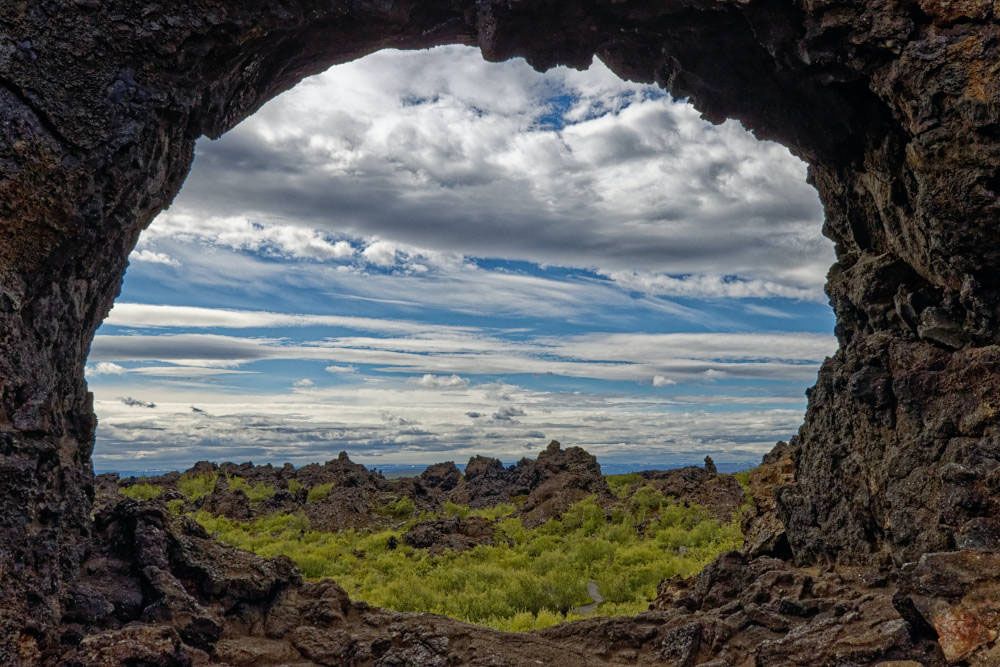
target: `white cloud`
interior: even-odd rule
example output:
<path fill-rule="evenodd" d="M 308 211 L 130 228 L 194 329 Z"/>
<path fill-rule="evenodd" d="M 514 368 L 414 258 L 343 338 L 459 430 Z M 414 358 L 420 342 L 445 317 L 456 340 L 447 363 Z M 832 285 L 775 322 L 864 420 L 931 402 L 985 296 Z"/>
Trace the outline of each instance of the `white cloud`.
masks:
<path fill-rule="evenodd" d="M 161 215 L 157 227 L 151 227 L 143 237 L 143 244 L 150 245 L 164 238 L 194 240 L 231 249 L 257 252 L 269 256 L 298 259 L 325 261 L 348 260 L 354 256 L 356 250 L 348 240 L 335 239 L 323 232 L 298 225 L 268 221 L 254 221 L 252 214 L 214 216 L 201 214 L 195 209 L 182 208 Z M 149 261 L 158 261 L 149 257 L 168 257 L 148 250 L 141 250 L 139 258 L 133 253 L 133 258 Z"/>
<path fill-rule="evenodd" d="M 352 366 L 347 366 L 329 365 L 324 368 L 325 371 L 332 374 L 353 374 L 357 372 L 356 368 Z"/>
<path fill-rule="evenodd" d="M 397 250 L 396 244 L 380 240 L 376 240 L 369 244 L 361 254 L 365 260 L 378 266 L 387 267 L 394 266 L 396 262 Z"/>
<path fill-rule="evenodd" d="M 674 380 L 660 375 L 655 375 L 652 380 L 652 385 L 655 387 L 661 387 L 675 385 L 678 383 Z"/>
<path fill-rule="evenodd" d="M 745 298 L 769 298 L 776 297 L 818 302 L 825 302 L 824 294 L 812 285 L 804 288 L 773 280 L 739 279 L 717 275 L 699 275 L 679 277 L 662 274 L 632 271 L 620 271 L 607 273 L 607 277 L 623 288 L 659 296 L 675 297 L 740 299 Z"/>
<path fill-rule="evenodd" d="M 293 387 L 303 389 L 310 388 L 315 386 L 315 382 L 310 379 L 306 378 L 302 378 L 293 382 Z"/>
<path fill-rule="evenodd" d="M 127 373 L 128 369 L 112 362 L 99 362 L 96 364 L 87 368 L 87 374 L 91 376 L 102 375 L 121 375 Z"/>
<path fill-rule="evenodd" d="M 153 251 L 146 249 L 136 249 L 129 257 L 130 261 L 140 262 L 144 262 L 167 265 L 176 267 L 180 265 L 179 261 L 167 254 Z"/>
<path fill-rule="evenodd" d="M 558 68 L 540 76 L 520 60 L 490 65 L 472 48 L 446 47 L 413 53 L 383 51 L 312 78 L 270 103 L 219 142 L 200 142 L 194 170 L 176 203 L 146 232 L 146 242 L 156 248 L 172 239 L 202 239 L 205 243 L 280 256 L 323 261 L 357 261 L 380 267 L 393 267 L 406 246 L 446 255 L 515 258 L 546 264 L 592 268 L 628 287 L 653 294 L 739 298 L 776 295 L 821 301 L 824 275 L 833 258 L 832 245 L 820 235 L 822 212 L 815 192 L 805 181 L 805 166 L 779 145 L 758 141 L 734 122 L 711 126 L 687 103 L 670 101 L 653 88 L 622 82 L 598 62 L 587 73 Z M 573 100 L 562 129 L 539 125 L 558 96 Z M 433 268 L 425 262 L 413 260 L 413 273 Z"/>
<path fill-rule="evenodd" d="M 226 369 L 268 359 L 291 359 L 325 361 L 337 366 L 368 365 L 385 372 L 431 375 L 429 382 L 454 382 L 447 375 L 547 374 L 572 378 L 644 382 L 657 375 L 674 380 L 712 380 L 722 378 L 813 380 L 820 362 L 836 348 L 833 336 L 798 333 L 737 334 L 717 333 L 637 334 L 593 333 L 556 338 L 544 337 L 510 340 L 482 331 L 454 331 L 445 327 L 438 333 L 428 326 L 425 331 L 405 337 L 338 337 L 295 343 L 276 338 L 248 338 L 213 334 L 97 335 L 90 357 L 99 362 L 143 361 Z"/>
<path fill-rule="evenodd" d="M 464 388 L 469 385 L 469 380 L 456 375 L 445 376 L 429 374 L 425 374 L 415 382 L 423 387 L 441 389 L 447 389 Z"/>
<path fill-rule="evenodd" d="M 514 385 L 476 385 L 459 394 L 401 382 L 315 389 L 305 393 L 226 394 L 213 387 L 165 387 L 156 390 L 156 410 L 139 410 L 123 405 L 114 394 L 95 387 L 100 444 L 94 458 L 99 468 L 186 467 L 198 459 L 302 463 L 332 458 L 343 448 L 356 460 L 373 464 L 383 460 L 418 463 L 465 459 L 476 454 L 494 455 L 508 462 L 539 452 L 550 438 L 582 446 L 604 460 L 643 461 L 664 467 L 680 460 L 698 461 L 707 453 L 725 452 L 732 459 L 753 463 L 779 439 L 787 439 L 801 423 L 803 405 L 761 408 L 732 402 L 739 397 L 721 397 L 717 407 L 707 395 L 682 404 L 669 399 L 573 392 L 565 394 L 535 391 Z M 497 407 L 498 394 L 509 398 L 501 409 Z"/>
<path fill-rule="evenodd" d="M 135 328 L 180 328 L 187 329 L 210 328 L 265 328 L 317 326 L 338 327 L 360 330 L 395 333 L 415 333 L 428 330 L 461 332 L 471 330 L 467 327 L 455 327 L 444 325 L 430 325 L 402 320 L 310 314 L 293 314 L 259 311 L 148 304 L 117 303 L 105 321 L 105 325 Z"/>

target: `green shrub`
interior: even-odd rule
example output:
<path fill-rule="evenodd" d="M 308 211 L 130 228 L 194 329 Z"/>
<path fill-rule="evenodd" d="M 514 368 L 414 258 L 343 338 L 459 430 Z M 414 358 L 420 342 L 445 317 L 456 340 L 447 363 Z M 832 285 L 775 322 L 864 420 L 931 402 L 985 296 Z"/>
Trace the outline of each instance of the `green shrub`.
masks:
<path fill-rule="evenodd" d="M 276 491 L 275 486 L 261 482 L 250 483 L 244 478 L 236 476 L 226 478 L 230 489 L 242 491 L 251 502 L 262 502 L 270 499 L 275 495 Z"/>
<path fill-rule="evenodd" d="M 334 486 L 333 482 L 328 483 L 319 484 L 310 488 L 307 494 L 307 502 L 311 503 L 320 501 L 326 498 L 330 493 Z"/>
<path fill-rule="evenodd" d="M 464 518 L 469 515 L 470 509 L 468 506 L 461 505 L 447 500 L 442 507 L 442 512 L 445 516 L 459 518 Z"/>
<path fill-rule="evenodd" d="M 527 529 L 519 518 L 510 516 L 513 505 L 495 511 L 497 518 L 493 543 L 460 552 L 446 551 L 436 555 L 404 544 L 401 530 L 320 532 L 311 529 L 307 518 L 298 514 L 273 514 L 244 523 L 199 512 L 194 516 L 207 530 L 229 544 L 267 556 L 288 555 L 309 579 L 332 577 L 354 598 L 394 610 L 432 612 L 512 632 L 539 629 L 577 618 L 570 610 L 589 603 L 587 582 L 594 579 L 606 601 L 598 609 L 598 614 L 636 614 L 646 609 L 662 578 L 694 575 L 718 554 L 738 547 L 741 539 L 737 522 L 719 523 L 704 508 L 673 504 L 653 489 L 636 493 L 609 513 L 591 498 L 575 504 L 561 518 Z M 414 515 L 413 501 L 403 498 L 382 508 L 386 515 L 402 518 Z M 447 516 L 466 516 L 481 512 L 455 505 L 444 508 Z M 646 529 L 642 535 L 636 529 L 641 515 Z"/>
<path fill-rule="evenodd" d="M 167 508 L 170 513 L 178 516 L 182 514 L 184 507 L 185 501 L 182 499 L 175 499 L 167 502 L 166 505 Z"/>
<path fill-rule="evenodd" d="M 404 496 L 395 501 L 378 509 L 379 513 L 399 519 L 410 518 L 416 510 L 415 505 L 411 498 Z"/>
<path fill-rule="evenodd" d="M 290 479 L 287 483 L 287 487 L 289 492 L 294 495 L 297 495 L 298 493 L 304 486 L 301 482 L 296 479 Z"/>
<path fill-rule="evenodd" d="M 138 501 L 148 501 L 159 497 L 163 492 L 163 488 L 157 485 L 146 483 L 137 483 L 126 487 L 120 487 L 119 491 L 121 494 Z"/>
<path fill-rule="evenodd" d="M 215 472 L 200 474 L 186 473 L 179 478 L 177 484 L 178 491 L 190 501 L 196 501 L 208 495 L 214 490 L 219 474 Z"/>
<path fill-rule="evenodd" d="M 640 485 L 644 479 L 637 473 L 627 473 L 629 474 L 610 475 L 606 475 L 605 479 L 612 492 L 619 498 L 624 498 L 628 496 L 632 487 Z"/>

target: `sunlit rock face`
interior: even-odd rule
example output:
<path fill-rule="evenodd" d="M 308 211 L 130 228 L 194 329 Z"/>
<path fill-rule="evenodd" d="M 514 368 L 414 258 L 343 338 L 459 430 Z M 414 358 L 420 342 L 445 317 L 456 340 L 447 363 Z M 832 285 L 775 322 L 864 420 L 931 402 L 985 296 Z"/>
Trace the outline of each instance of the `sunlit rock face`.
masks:
<path fill-rule="evenodd" d="M 810 176 L 826 208 L 825 233 L 836 242 L 838 260 L 827 285 L 838 319 L 839 352 L 823 366 L 794 454 L 796 477 L 776 498 L 796 561 L 901 562 L 957 546 L 994 550 L 1000 458 L 998 435 L 998 211 L 1000 148 L 1000 29 L 990 2 L 785 2 L 713 0 L 602 2 L 343 2 L 214 0 L 161 4 L 66 2 L 8 3 L 0 8 L 0 221 L 0 524 L 4 654 L 29 660 L 44 651 L 91 526 L 93 414 L 82 371 L 92 335 L 110 307 L 138 234 L 174 197 L 189 168 L 197 136 L 220 134 L 307 75 L 384 47 L 416 48 L 448 43 L 478 45 L 491 61 L 522 55 L 535 67 L 586 66 L 595 54 L 622 77 L 658 83 L 690 101 L 711 120 L 738 119 L 762 138 L 777 139 L 810 164 Z"/>

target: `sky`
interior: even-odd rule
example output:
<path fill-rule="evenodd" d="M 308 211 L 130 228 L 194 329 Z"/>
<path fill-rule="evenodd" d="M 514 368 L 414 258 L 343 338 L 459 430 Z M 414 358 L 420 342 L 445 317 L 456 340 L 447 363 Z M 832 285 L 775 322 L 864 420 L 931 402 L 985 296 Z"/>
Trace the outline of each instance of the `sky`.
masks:
<path fill-rule="evenodd" d="M 521 60 L 487 64 L 474 48 L 446 47 L 417 52 L 383 51 L 307 79 L 216 141 L 199 140 L 191 174 L 171 207 L 156 218 L 133 252 L 121 295 L 94 342 L 86 370 L 99 422 L 94 458 L 97 471 L 157 471 L 186 468 L 199 459 L 303 464 L 328 460 L 345 449 L 355 461 L 378 467 L 494 456 L 506 462 L 537 454 L 550 439 L 587 448 L 607 467 L 667 467 L 700 461 L 708 453 L 724 468 L 746 467 L 797 430 L 820 362 L 834 351 L 833 318 L 822 287 L 834 250 L 821 233 L 822 210 L 803 163 L 778 144 L 758 141 L 734 121 L 712 126 L 683 100 L 673 100 L 657 88 L 621 81 L 598 61 L 582 72 L 561 68 L 540 75 Z"/>

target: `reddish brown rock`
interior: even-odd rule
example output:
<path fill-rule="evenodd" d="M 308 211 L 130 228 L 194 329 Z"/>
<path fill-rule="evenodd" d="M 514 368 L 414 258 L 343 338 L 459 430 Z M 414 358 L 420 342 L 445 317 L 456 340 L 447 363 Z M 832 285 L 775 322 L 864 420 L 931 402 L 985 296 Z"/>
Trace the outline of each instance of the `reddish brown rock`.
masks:
<path fill-rule="evenodd" d="M 970 658 L 973 663 L 990 664 L 985 656 L 989 654 L 995 655 L 991 650 L 1000 633 L 1000 553 L 964 550 L 953 552 L 926 554 L 916 563 L 904 568 L 904 597 L 936 632 L 944 656 L 951 663 Z"/>
<path fill-rule="evenodd" d="M 791 557 L 785 526 L 778 513 L 777 494 L 780 488 L 793 482 L 795 478 L 795 455 L 797 447 L 793 439 L 792 443 L 781 442 L 768 454 L 763 459 L 762 464 L 749 472 L 748 483 L 751 506 L 742 519 L 741 525 L 744 537 L 744 551 L 753 557 L 762 556 Z"/>

